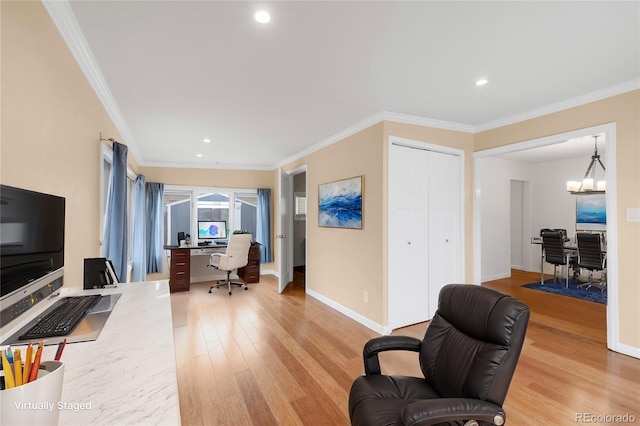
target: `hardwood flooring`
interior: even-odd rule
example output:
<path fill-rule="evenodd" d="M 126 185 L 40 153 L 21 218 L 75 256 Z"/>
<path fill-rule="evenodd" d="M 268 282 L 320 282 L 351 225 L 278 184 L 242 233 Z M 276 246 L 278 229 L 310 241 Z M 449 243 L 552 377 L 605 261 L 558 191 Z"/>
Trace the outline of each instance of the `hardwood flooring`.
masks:
<path fill-rule="evenodd" d="M 304 294 L 304 286 L 294 285 L 281 295 L 277 293 L 277 278 L 263 275 L 259 284 L 250 284 L 248 292 L 237 288 L 231 297 L 222 289 L 208 294 L 209 283 L 192 284 L 190 292 L 171 294 L 182 423 L 188 425 L 348 425 L 348 393 L 352 380 L 363 373 L 361 353 L 364 343 L 378 334 Z M 606 349 L 606 334 L 604 305 L 521 288 L 520 284 L 535 281 L 536 275 L 514 271 L 513 278 L 486 283 L 490 287 L 512 294 L 531 306 L 532 315 L 525 346 L 505 404 L 508 425 L 575 425 L 577 413 L 633 415 L 640 423 L 640 360 L 611 352 Z M 420 375 L 416 353 L 386 353 L 381 356 L 383 373 Z M 393 332 L 422 338 L 429 323 L 422 323 Z"/>

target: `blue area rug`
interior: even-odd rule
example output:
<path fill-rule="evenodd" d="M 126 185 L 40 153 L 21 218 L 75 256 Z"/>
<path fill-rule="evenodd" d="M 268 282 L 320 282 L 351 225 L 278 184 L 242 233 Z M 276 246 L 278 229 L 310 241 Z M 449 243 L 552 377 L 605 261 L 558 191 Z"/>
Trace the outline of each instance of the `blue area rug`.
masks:
<path fill-rule="evenodd" d="M 607 302 L 607 292 L 601 292 L 599 288 L 592 287 L 588 290 L 584 288 L 578 289 L 577 285 L 582 283 L 574 279 L 569 279 L 569 288 L 565 287 L 565 279 L 558 278 L 557 283 L 552 279 L 546 280 L 543 286 L 538 282 L 523 285 L 523 287 L 576 298 L 599 303 L 606 304 Z"/>

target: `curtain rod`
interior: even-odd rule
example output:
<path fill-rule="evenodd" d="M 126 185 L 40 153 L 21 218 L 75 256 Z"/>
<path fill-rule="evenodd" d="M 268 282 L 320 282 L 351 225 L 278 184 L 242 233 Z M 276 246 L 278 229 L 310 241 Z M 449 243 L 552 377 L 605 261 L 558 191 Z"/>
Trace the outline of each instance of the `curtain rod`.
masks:
<path fill-rule="evenodd" d="M 100 131 L 99 135 L 100 141 L 104 141 L 117 142 L 115 139 L 111 138 L 102 138 L 102 135 Z"/>

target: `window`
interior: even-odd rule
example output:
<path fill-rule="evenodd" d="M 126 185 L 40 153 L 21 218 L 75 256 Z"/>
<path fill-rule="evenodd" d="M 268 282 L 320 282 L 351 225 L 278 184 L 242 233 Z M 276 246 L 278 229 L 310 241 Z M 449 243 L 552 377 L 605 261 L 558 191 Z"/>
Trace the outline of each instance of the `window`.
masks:
<path fill-rule="evenodd" d="M 191 192 L 175 190 L 165 189 L 163 203 L 164 229 L 164 240 L 167 245 L 180 245 L 177 236 L 178 231 L 187 234 L 191 234 Z"/>
<path fill-rule="evenodd" d="M 306 220 L 307 208 L 307 204 L 306 193 L 300 192 L 296 192 L 294 195 L 294 220 L 301 221 Z"/>
<path fill-rule="evenodd" d="M 166 185 L 164 204 L 165 242 L 169 245 L 177 245 L 177 232 L 184 232 L 190 234 L 192 244 L 196 244 L 198 240 L 197 221 L 225 221 L 227 228 L 227 236 L 235 230 L 245 230 L 250 232 L 255 240 L 257 228 L 257 190 L 246 189 L 187 187 Z"/>

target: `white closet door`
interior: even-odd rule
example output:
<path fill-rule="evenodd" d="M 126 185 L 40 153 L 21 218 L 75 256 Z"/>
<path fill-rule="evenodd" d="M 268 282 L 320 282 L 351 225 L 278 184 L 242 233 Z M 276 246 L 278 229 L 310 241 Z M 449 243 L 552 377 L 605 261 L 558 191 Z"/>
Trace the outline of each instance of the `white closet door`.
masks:
<path fill-rule="evenodd" d="M 393 329 L 425 321 L 433 317 L 436 310 L 439 291 L 447 283 L 461 283 L 461 180 L 461 158 L 458 156 L 390 144 L 389 158 L 388 275 L 388 323 Z"/>
<path fill-rule="evenodd" d="M 461 268 L 460 205 L 460 157 L 448 154 L 429 152 L 429 243 L 428 247 L 429 269 L 428 279 L 429 287 L 429 310 L 428 318 L 432 318 L 437 309 L 438 298 L 440 290 L 444 285 L 452 283 L 462 283 L 460 274 Z"/>
<path fill-rule="evenodd" d="M 389 326 L 396 328 L 425 321 L 429 317 L 426 308 L 428 298 L 428 288 L 427 284 L 428 268 L 427 246 L 428 242 L 428 221 L 429 209 L 428 186 L 429 160 L 427 151 L 391 145 L 389 155 L 389 244 L 388 249 L 389 287 Z"/>

